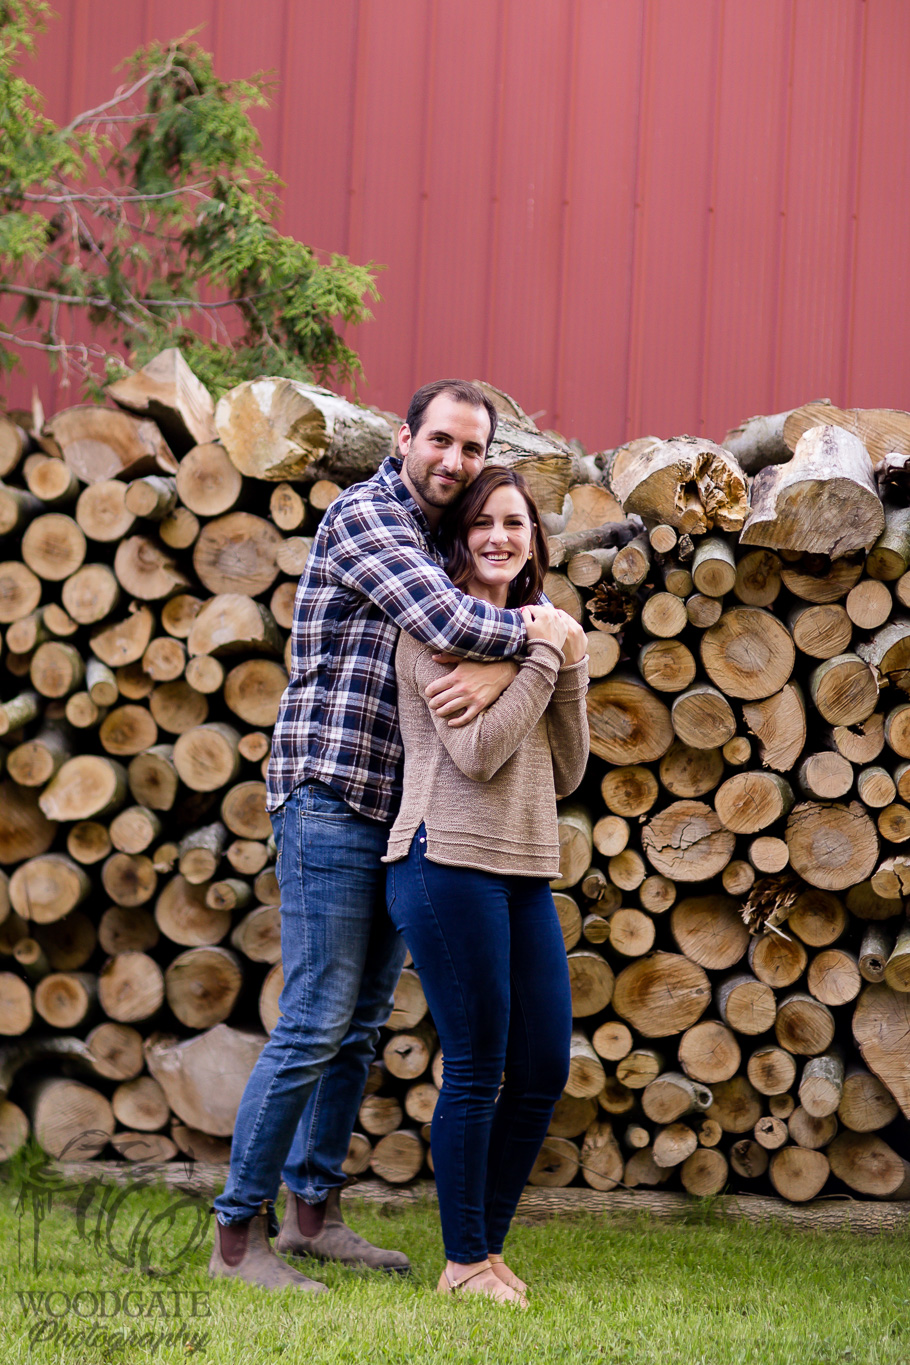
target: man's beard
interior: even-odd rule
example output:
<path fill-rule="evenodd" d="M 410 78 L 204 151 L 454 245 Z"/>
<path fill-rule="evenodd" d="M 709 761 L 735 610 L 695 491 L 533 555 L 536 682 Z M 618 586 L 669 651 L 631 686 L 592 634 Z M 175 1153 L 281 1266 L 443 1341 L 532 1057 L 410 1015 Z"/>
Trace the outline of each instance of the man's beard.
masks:
<path fill-rule="evenodd" d="M 427 504 L 444 509 L 460 497 L 468 482 L 463 475 L 454 477 L 450 484 L 441 483 L 425 469 L 415 470 L 408 464 L 407 471 L 412 484 Z"/>

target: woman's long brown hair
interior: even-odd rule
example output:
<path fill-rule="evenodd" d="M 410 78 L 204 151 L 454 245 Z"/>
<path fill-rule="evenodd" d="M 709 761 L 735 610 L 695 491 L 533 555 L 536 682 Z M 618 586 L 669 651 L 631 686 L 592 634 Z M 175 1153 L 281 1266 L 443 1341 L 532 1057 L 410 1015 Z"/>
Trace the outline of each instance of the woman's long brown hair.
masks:
<path fill-rule="evenodd" d="M 532 556 L 509 586 L 507 603 L 510 608 L 539 603 L 541 599 L 544 579 L 549 566 L 547 538 L 542 526 L 539 513 L 525 478 L 517 470 L 488 465 L 469 486 L 456 505 L 443 521 L 441 531 L 448 558 L 448 573 L 454 584 L 464 590 L 474 573 L 473 559 L 467 547 L 467 535 L 492 493 L 500 487 L 515 487 L 525 500 L 532 525 Z"/>

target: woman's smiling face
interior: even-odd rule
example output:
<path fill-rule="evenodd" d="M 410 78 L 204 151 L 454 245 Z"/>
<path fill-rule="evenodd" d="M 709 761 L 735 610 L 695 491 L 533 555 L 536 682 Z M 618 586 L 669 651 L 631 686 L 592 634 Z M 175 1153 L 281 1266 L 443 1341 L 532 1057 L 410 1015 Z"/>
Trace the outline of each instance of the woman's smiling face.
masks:
<path fill-rule="evenodd" d="M 467 534 L 467 546 L 473 562 L 472 578 L 466 589 L 474 594 L 475 586 L 491 589 L 506 590 L 528 560 L 534 529 L 526 502 L 521 492 L 513 486 L 502 485 L 491 493 Z"/>

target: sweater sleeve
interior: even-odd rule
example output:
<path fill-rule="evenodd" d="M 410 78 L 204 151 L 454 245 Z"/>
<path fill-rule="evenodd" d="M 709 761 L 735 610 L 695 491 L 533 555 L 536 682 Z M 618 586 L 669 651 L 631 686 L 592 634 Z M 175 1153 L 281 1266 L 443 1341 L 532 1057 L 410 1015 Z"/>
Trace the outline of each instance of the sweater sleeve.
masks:
<path fill-rule="evenodd" d="M 583 779 L 589 753 L 589 733 L 586 704 L 588 681 L 588 663 L 586 655 L 580 662 L 564 666 L 560 671 L 546 715 L 548 735 L 553 762 L 554 776 L 557 794 L 560 799 L 572 793 Z"/>
<path fill-rule="evenodd" d="M 428 707 L 437 736 L 458 768 L 470 779 L 480 782 L 488 781 L 516 751 L 544 714 L 553 694 L 563 656 L 556 647 L 544 641 L 535 640 L 529 643 L 527 656 L 523 661 L 513 682 L 493 704 L 465 726 L 451 728 L 446 717 L 439 717 Z M 448 674 L 449 667 L 435 663 L 426 650 L 421 650 L 414 660 L 414 680 L 422 699 L 429 683 Z"/>

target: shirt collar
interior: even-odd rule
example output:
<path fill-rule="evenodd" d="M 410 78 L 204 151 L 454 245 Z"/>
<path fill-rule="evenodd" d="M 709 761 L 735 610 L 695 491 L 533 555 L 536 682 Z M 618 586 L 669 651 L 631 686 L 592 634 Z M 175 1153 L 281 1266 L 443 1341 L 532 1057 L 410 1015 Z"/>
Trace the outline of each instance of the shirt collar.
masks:
<path fill-rule="evenodd" d="M 380 482 L 395 499 L 401 503 L 417 522 L 428 538 L 434 539 L 435 535 L 423 511 L 413 497 L 401 477 L 401 458 L 389 454 L 383 461 L 374 477 Z"/>

